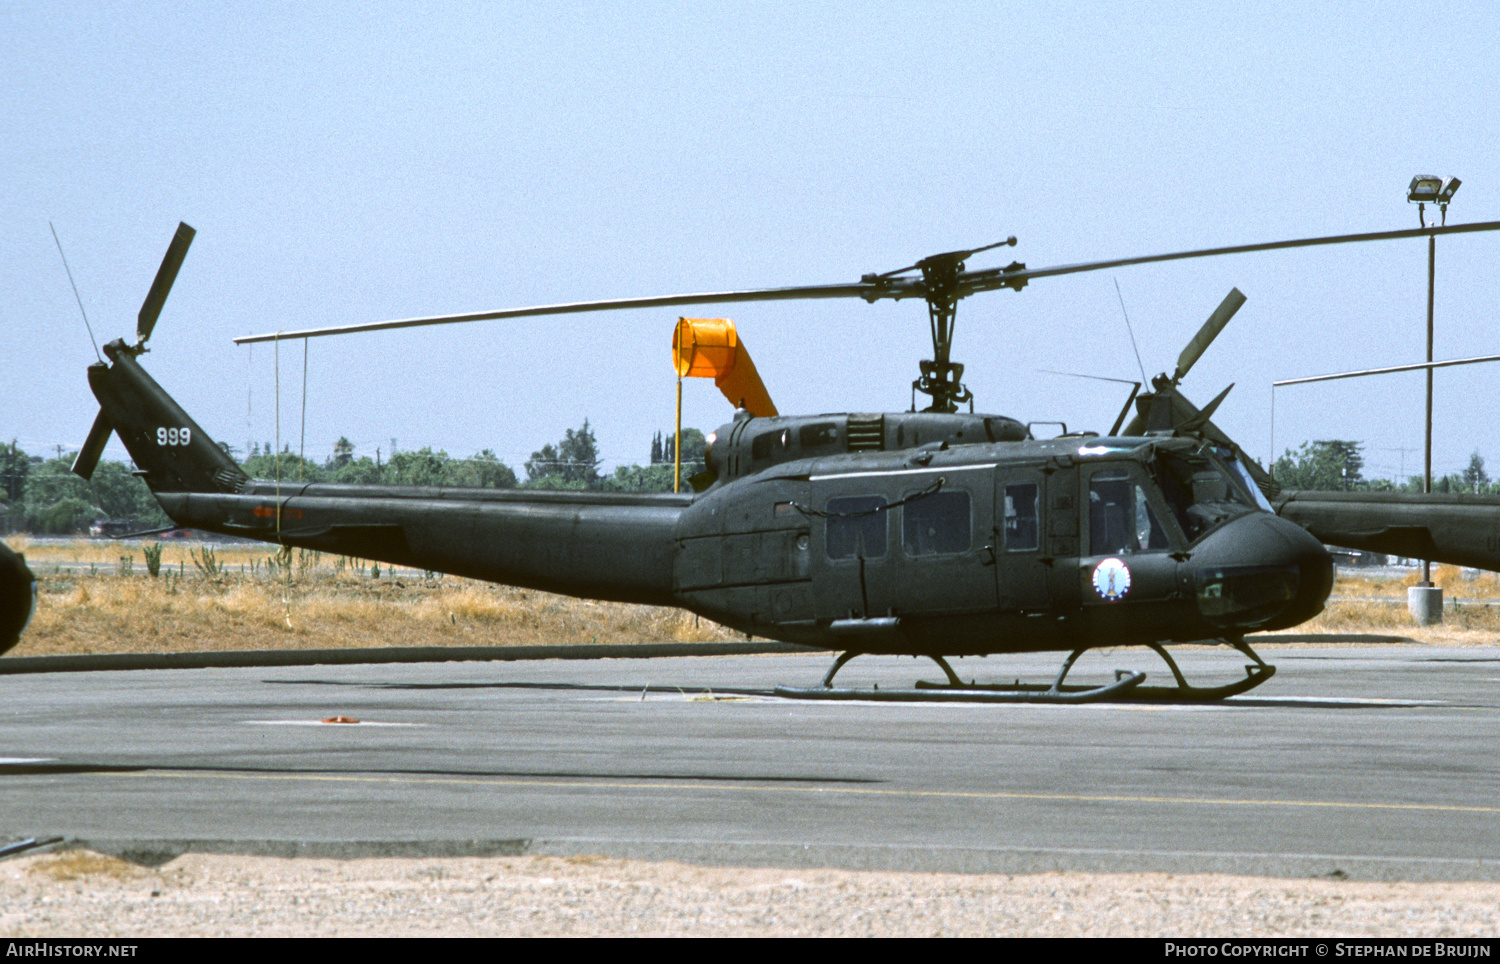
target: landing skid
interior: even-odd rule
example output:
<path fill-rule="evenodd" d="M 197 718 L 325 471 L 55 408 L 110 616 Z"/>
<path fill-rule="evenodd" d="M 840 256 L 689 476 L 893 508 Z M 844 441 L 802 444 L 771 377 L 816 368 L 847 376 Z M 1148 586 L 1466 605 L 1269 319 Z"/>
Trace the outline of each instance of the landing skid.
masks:
<path fill-rule="evenodd" d="M 1172 656 L 1160 644 L 1148 644 L 1166 663 L 1176 682 L 1175 686 L 1141 686 L 1147 674 L 1116 669 L 1114 682 L 1094 687 L 1064 684 L 1065 678 L 1085 649 L 1076 650 L 1067 657 L 1051 685 L 1018 683 L 1005 685 L 963 683 L 943 656 L 930 656 L 948 677 L 944 684 L 918 680 L 912 689 L 869 689 L 833 687 L 833 678 L 842 667 L 863 652 L 851 651 L 840 654 L 818 687 L 805 688 L 777 686 L 773 692 L 778 696 L 800 699 L 904 701 L 1016 702 L 1073 704 L 1108 701 L 1210 702 L 1246 692 L 1274 676 L 1275 667 L 1264 662 L 1242 638 L 1227 641 L 1254 662 L 1246 666 L 1246 679 L 1215 687 L 1199 687 L 1189 684 Z"/>

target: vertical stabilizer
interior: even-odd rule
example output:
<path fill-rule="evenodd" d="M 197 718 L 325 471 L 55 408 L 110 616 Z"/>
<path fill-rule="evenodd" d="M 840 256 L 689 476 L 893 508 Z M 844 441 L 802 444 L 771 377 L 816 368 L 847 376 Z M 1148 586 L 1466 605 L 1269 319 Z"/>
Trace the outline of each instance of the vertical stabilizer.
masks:
<path fill-rule="evenodd" d="M 112 362 L 109 366 L 94 365 L 89 368 L 89 383 L 101 405 L 101 417 L 118 434 L 151 490 L 162 492 L 234 492 L 248 479 L 243 471 L 138 364 L 134 352 L 119 339 L 103 349 Z"/>

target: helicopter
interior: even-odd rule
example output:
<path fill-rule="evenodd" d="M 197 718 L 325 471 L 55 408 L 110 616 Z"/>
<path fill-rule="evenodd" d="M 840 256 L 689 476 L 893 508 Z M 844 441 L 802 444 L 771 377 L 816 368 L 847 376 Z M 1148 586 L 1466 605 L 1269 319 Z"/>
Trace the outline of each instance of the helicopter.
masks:
<path fill-rule="evenodd" d="M 15 646 L 34 612 L 36 598 L 36 582 L 23 557 L 0 541 L 0 654 Z"/>
<path fill-rule="evenodd" d="M 1247 633 L 1293 627 L 1320 612 L 1333 585 L 1330 554 L 1306 529 L 1276 514 L 1247 458 L 1208 419 L 1222 396 L 1200 413 L 1169 383 L 1139 397 L 1137 421 L 1122 434 L 1071 433 L 1039 440 L 1016 418 L 977 413 L 951 350 L 957 303 L 971 294 L 1005 288 L 1019 291 L 1038 278 L 1145 263 L 1305 246 L 1499 229 L 1495 222 L 1237 246 L 1036 269 L 1020 264 L 969 271 L 970 257 L 1017 240 L 930 256 L 899 270 L 864 275 L 857 283 L 594 301 L 246 336 L 239 343 L 501 318 L 635 308 L 818 298 L 921 299 L 927 303 L 934 350 L 911 387 L 932 401 L 920 411 L 764 417 L 742 410 L 713 434 L 692 494 L 620 494 L 305 483 L 251 479 L 139 364 L 193 234 L 181 224 L 139 316 L 135 345 L 116 339 L 87 373 L 101 410 L 73 468 L 89 476 L 112 432 L 118 434 L 164 511 L 181 526 L 585 598 L 680 607 L 749 634 L 839 653 L 819 686 L 776 691 L 811 698 L 870 694 L 832 686 L 838 670 L 857 655 L 884 654 L 931 658 L 947 679 L 925 690 L 935 698 L 1068 702 L 1118 698 L 1219 699 L 1261 685 L 1275 673 L 1244 640 Z M 1092 687 L 1064 684 L 1071 667 L 1089 648 L 1146 645 L 1165 660 L 1177 685 L 1144 688 L 1145 674 L 1116 671 L 1114 682 Z M 946 658 L 1038 651 L 1067 653 L 1052 684 L 963 684 Z M 1244 678 L 1221 686 L 1190 686 L 1164 645 L 1218 639 L 1250 658 Z M 1220 309 L 1179 358 L 1178 382 L 1234 312 Z"/>

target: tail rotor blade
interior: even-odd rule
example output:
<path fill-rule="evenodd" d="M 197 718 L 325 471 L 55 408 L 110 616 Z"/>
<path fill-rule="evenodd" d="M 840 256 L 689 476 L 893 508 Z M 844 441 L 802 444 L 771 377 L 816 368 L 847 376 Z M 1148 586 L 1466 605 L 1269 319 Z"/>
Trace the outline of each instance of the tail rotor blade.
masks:
<path fill-rule="evenodd" d="M 1246 300 L 1246 296 L 1235 287 L 1230 292 L 1183 350 L 1178 359 L 1176 372 L 1173 377 L 1174 384 L 1180 382 L 1199 358 L 1214 340 Z"/>
<path fill-rule="evenodd" d="M 90 480 L 100 459 L 113 431 L 113 427 L 102 410 L 96 418 L 84 444 L 77 455 L 71 468 L 72 472 L 86 480 Z"/>
<path fill-rule="evenodd" d="M 195 235 L 197 231 L 184 222 L 180 222 L 175 235 L 167 251 L 138 316 L 137 343 L 142 345 L 149 339 L 169 293 Z"/>

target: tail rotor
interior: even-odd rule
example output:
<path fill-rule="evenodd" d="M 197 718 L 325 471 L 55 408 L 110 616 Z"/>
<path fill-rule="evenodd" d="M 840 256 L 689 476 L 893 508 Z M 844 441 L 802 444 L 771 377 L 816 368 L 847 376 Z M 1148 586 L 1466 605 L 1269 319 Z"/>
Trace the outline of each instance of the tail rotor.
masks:
<path fill-rule="evenodd" d="M 137 342 L 129 351 L 137 355 L 146 351 L 146 346 L 196 233 L 195 229 L 184 222 L 180 222 L 138 315 Z M 115 428 L 101 409 L 71 468 L 72 472 L 87 480 L 91 478 Z"/>

